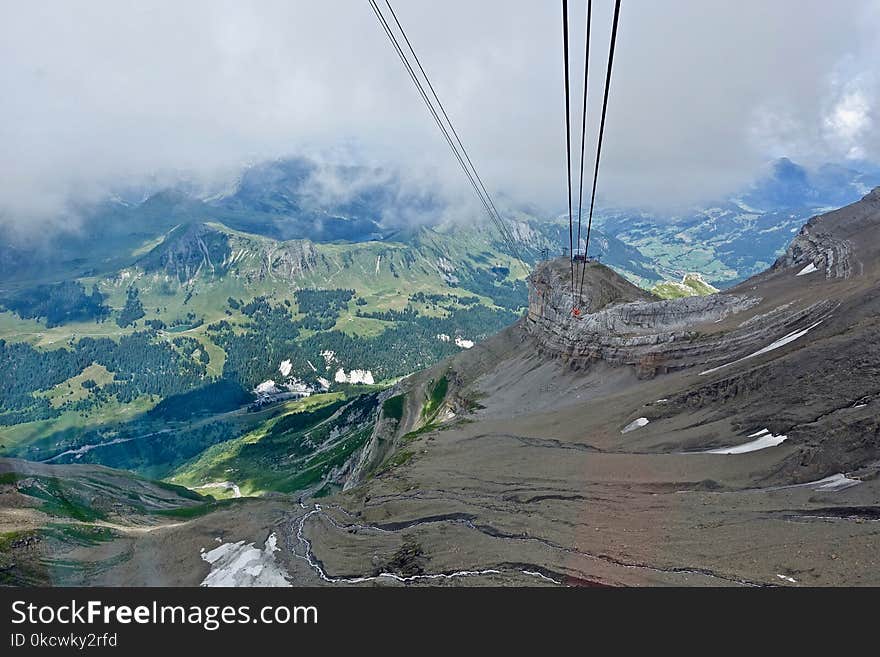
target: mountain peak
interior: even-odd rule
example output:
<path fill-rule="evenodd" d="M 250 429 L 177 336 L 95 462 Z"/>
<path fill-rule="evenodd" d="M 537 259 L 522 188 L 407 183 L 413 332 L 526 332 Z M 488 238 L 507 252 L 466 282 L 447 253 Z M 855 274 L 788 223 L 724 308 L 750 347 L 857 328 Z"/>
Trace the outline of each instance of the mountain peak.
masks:
<path fill-rule="evenodd" d="M 225 269 L 230 253 L 228 236 L 216 228 L 203 222 L 190 222 L 179 226 L 169 232 L 165 239 L 139 261 L 146 271 L 164 271 L 182 283 L 190 280 L 204 270 L 208 270 L 214 273 L 222 273 Z"/>
<path fill-rule="evenodd" d="M 172 206 L 197 202 L 192 197 L 182 190 L 173 188 L 168 188 L 157 192 L 147 197 L 143 202 L 143 206 Z"/>
<path fill-rule="evenodd" d="M 775 161 L 773 165 L 773 174 L 775 178 L 789 182 L 806 183 L 807 179 L 807 172 L 805 168 L 795 163 L 786 156 Z"/>

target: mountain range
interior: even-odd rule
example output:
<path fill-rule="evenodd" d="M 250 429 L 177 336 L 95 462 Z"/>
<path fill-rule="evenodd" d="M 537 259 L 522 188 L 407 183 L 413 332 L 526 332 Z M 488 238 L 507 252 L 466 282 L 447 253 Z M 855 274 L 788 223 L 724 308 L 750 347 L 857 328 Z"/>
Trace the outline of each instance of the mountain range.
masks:
<path fill-rule="evenodd" d="M 413 191 L 392 173 L 360 167 L 329 167 L 302 158 L 262 163 L 245 169 L 233 182 L 208 192 L 185 181 L 174 188 L 126 190 L 81 213 L 79 227 L 29 245 L 6 235 L 0 253 L 4 284 L 0 294 L 0 335 L 5 365 L 19 380 L 4 390 L 0 404 L 0 454 L 45 459 L 67 452 L 101 463 L 105 450 L 76 451 L 119 433 L 153 433 L 149 415 L 161 403 L 172 405 L 216 384 L 226 385 L 228 406 L 213 408 L 225 413 L 254 398 L 258 387 L 285 395 L 322 391 L 355 381 L 390 382 L 465 349 L 512 323 L 526 306 L 525 277 L 529 267 L 565 243 L 567 218 L 514 211 L 505 213 L 525 262 L 518 262 L 509 244 L 487 223 L 450 220 L 442 198 Z M 809 171 L 785 159 L 774 163 L 768 175 L 734 198 L 676 217 L 604 210 L 590 250 L 629 280 L 669 298 L 708 293 L 742 279 L 774 261 L 804 217 L 823 207 L 852 200 L 879 171 L 865 163 L 848 168 L 828 165 Z M 182 456 L 173 452 L 161 468 L 152 457 L 113 463 L 165 476 Z M 183 452 L 190 457 L 212 443 L 214 437 L 202 437 Z"/>
<path fill-rule="evenodd" d="M 862 257 L 855 229 L 872 231 L 876 191 L 840 214 L 824 211 L 851 201 L 880 177 L 868 164 L 807 170 L 787 160 L 776 161 L 767 177 L 730 199 L 675 216 L 604 210 L 592 243 L 603 264 L 587 264 L 587 300 L 577 305 L 560 297 L 564 272 L 553 258 L 567 237 L 567 218 L 514 210 L 506 214 L 524 263 L 487 223 L 451 220 L 441 198 L 411 192 L 388 173 L 345 166 L 331 171 L 305 160 L 284 160 L 251 167 L 225 189 L 206 194 L 192 187 L 124 192 L 82 213 L 78 229 L 29 244 L 6 233 L 0 253 L 0 363 L 8 381 L 0 393 L 0 455 L 41 465 L 8 460 L 3 482 L 9 503 L 36 510 L 26 530 L 13 527 L 0 555 L 23 543 L 37 561 L 26 560 L 10 581 L 31 582 L 56 577 L 39 565 L 39 540 L 58 550 L 91 553 L 94 521 L 119 523 L 96 543 L 115 550 L 131 545 L 128 523 L 159 523 L 154 492 L 144 498 L 143 480 L 175 492 L 161 507 L 170 515 L 217 518 L 239 496 L 365 496 L 347 509 L 366 514 L 365 490 L 403 485 L 399 477 L 443 434 L 480 442 L 464 426 L 485 424 L 521 446 L 578 440 L 554 418 L 557 404 L 572 403 L 566 423 L 598 431 L 596 442 L 559 449 L 626 454 L 621 462 L 654 469 L 655 459 L 638 460 L 633 450 L 727 449 L 696 430 L 622 448 L 615 441 L 620 392 L 634 408 L 644 403 L 641 380 L 657 380 L 656 397 L 721 422 L 734 406 L 713 410 L 710 403 L 763 390 L 760 375 L 674 398 L 680 372 L 704 364 L 707 376 L 762 340 L 775 350 L 817 329 L 804 318 L 829 326 L 833 295 L 853 295 L 854 318 L 865 316 L 873 251 Z M 90 484 L 77 483 L 83 465 L 117 467 L 108 474 L 139 503 L 94 511 Z M 845 459 L 825 444 L 807 474 L 844 478 L 869 465 L 854 447 Z M 802 434 L 745 405 L 747 418 L 716 425 L 731 435 L 755 422 L 757 441 Z M 427 572 L 431 549 L 411 544 L 406 540 L 388 560 L 399 572 Z M 572 305 L 583 306 L 585 324 L 623 332 L 624 341 L 610 341 L 600 332 L 569 335 Z M 773 460 L 776 471 L 758 477 L 773 486 L 796 486 L 807 475 Z M 700 486 L 742 488 L 747 479 L 710 468 Z M 620 428 L 636 438 L 661 417 L 646 411 Z M 581 568 L 564 571 L 544 565 L 536 571 L 555 581 L 593 577 Z M 499 419 L 528 410 L 523 436 Z M 479 514 L 448 508 L 441 514 L 467 526 Z M 659 475 L 641 490 L 692 483 Z M 584 418 L 577 398 L 609 406 Z M 793 284 L 773 273 L 798 265 Z M 824 271 L 827 286 L 804 287 Z M 859 400 L 872 399 L 865 375 Z M 484 490 L 488 506 L 506 506 Z M 288 535 L 290 554 L 299 554 L 296 539 Z M 79 570 L 80 582 L 91 582 L 94 573 Z M 557 382 L 560 375 L 574 387 L 572 393 Z M 550 325 L 537 321 L 553 309 Z M 494 442 L 485 459 L 504 447 Z M 476 492 L 465 484 L 458 497 Z M 607 311 L 628 307 L 626 316 Z"/>
<path fill-rule="evenodd" d="M 510 327 L 392 385 L 357 394 L 325 393 L 251 412 L 228 411 L 227 422 L 248 423 L 250 413 L 262 414 L 239 439 L 221 440 L 178 466 L 160 484 L 120 471 L 54 459 L 41 464 L 11 459 L 0 460 L 0 520 L 17 528 L 4 535 L 2 572 L 7 583 L 295 585 L 429 584 L 611 586 L 628 585 L 773 586 L 875 584 L 878 451 L 877 284 L 880 273 L 880 193 L 879 187 L 854 204 L 811 218 L 769 268 L 735 286 L 709 295 L 662 299 L 598 262 L 584 263 L 585 296 L 571 296 L 568 258 L 543 260 L 530 275 L 527 312 Z M 149 437 L 117 436 L 109 454 L 148 453 Z M 175 432 L 195 419 L 166 404 L 161 409 L 163 430 Z"/>

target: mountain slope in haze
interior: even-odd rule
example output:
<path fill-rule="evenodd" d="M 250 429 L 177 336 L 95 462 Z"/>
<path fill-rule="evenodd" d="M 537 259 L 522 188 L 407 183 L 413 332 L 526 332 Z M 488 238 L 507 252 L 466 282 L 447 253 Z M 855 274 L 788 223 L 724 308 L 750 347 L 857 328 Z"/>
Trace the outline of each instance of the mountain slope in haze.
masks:
<path fill-rule="evenodd" d="M 727 287 L 769 267 L 782 252 L 803 223 L 811 216 L 855 201 L 880 183 L 880 168 L 865 162 L 853 162 L 846 166 L 826 164 L 811 171 L 783 157 L 772 164 L 768 172 L 748 188 L 731 197 L 671 216 L 650 212 L 619 211 L 602 213 L 598 222 L 604 231 L 637 248 L 665 272 L 667 278 L 674 280 L 689 272 L 699 272 L 714 286 Z"/>
<path fill-rule="evenodd" d="M 405 225 L 438 225 L 448 207 L 429 191 L 413 190 L 391 172 L 370 168 L 319 165 L 302 157 L 261 163 L 246 169 L 235 179 L 221 188 L 205 192 L 198 185 L 182 182 L 175 188 L 145 188 L 121 191 L 96 206 L 73 208 L 72 230 L 59 231 L 54 235 L 25 238 L 0 225 L 0 272 L 9 283 L 28 281 L 34 283 L 109 274 L 132 263 L 132 255 L 155 246 L 169 230 L 180 224 L 218 222 L 236 230 L 280 240 L 309 239 L 317 242 L 386 240 L 396 235 L 396 241 L 407 243 Z M 603 211 L 597 218 L 597 253 L 603 251 L 616 268 L 644 284 L 680 277 L 690 271 L 700 272 L 713 284 L 731 284 L 771 264 L 803 221 L 817 212 L 853 201 L 880 182 L 880 169 L 868 163 L 859 162 L 844 166 L 828 164 L 811 171 L 782 158 L 752 186 L 733 197 L 672 217 L 648 211 Z M 564 220 L 546 222 L 533 214 L 513 211 L 504 215 L 526 221 L 521 249 L 533 261 L 546 246 L 553 253 L 564 241 Z M 507 253 L 500 239 L 497 248 Z"/>
<path fill-rule="evenodd" d="M 408 244 L 412 226 L 436 227 L 451 223 L 443 216 L 451 209 L 431 192 L 410 188 L 391 172 L 363 167 L 320 165 L 303 158 L 270 161 L 247 168 L 222 192 L 204 196 L 183 182 L 176 188 L 147 189 L 118 194 L 93 206 L 72 209 L 71 229 L 25 238 L 0 225 L 0 272 L 8 282 L 45 282 L 108 274 L 132 263 L 135 256 L 155 247 L 170 230 L 180 225 L 217 222 L 233 230 L 283 241 L 307 239 L 316 243 L 385 241 Z M 558 248 L 557 234 L 562 229 L 553 220 L 545 230 L 543 219 L 520 211 L 509 214 L 526 256 L 534 260 L 542 248 Z M 617 262 L 623 270 L 650 277 L 654 275 L 648 260 L 614 240 L 609 250 L 622 252 Z M 494 249 L 507 256 L 512 250 L 497 236 Z M 473 225 L 472 217 L 461 216 L 459 229 Z M 631 259 L 636 270 L 626 264 Z"/>

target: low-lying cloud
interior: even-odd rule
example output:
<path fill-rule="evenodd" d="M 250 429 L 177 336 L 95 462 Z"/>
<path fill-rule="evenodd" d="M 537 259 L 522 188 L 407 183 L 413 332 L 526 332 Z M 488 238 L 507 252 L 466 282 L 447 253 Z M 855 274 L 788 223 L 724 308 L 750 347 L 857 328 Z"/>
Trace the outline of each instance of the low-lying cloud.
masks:
<path fill-rule="evenodd" d="M 281 0 L 241 1 L 97 0 L 66 2 L 1 0 L 0 13 L 0 220 L 28 229 L 67 222 L 71 208 L 99 199 L 111 189 L 188 176 L 211 187 L 247 163 L 294 154 L 404 171 L 409 179 L 448 195 L 466 196 L 468 187 L 365 1 L 312 2 Z M 666 0 L 624 0 L 600 183 L 601 198 L 610 204 L 652 206 L 683 204 L 727 193 L 748 181 L 768 159 L 784 155 L 808 164 L 852 158 L 880 159 L 878 127 L 880 2 L 853 0 L 844 6 L 820 0 Z M 565 206 L 565 187 L 560 8 L 557 2 L 397 0 L 395 7 L 488 186 L 509 199 L 554 211 Z M 595 135 L 610 23 L 611 0 L 596 0 L 590 126 Z M 575 0 L 572 4 L 573 108 L 579 106 L 584 6 Z"/>

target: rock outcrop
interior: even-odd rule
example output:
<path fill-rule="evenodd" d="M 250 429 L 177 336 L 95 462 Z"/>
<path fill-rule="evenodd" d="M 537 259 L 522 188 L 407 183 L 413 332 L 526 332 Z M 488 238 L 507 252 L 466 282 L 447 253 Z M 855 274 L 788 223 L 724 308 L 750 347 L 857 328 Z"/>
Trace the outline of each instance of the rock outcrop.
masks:
<path fill-rule="evenodd" d="M 866 195 L 857 203 L 814 217 L 804 225 L 786 251 L 773 265 L 772 272 L 793 266 L 808 267 L 811 263 L 818 271 L 824 271 L 826 279 L 846 279 L 862 274 L 865 251 L 873 251 L 870 236 L 877 231 L 877 216 L 880 211 L 880 186 Z M 864 252 L 861 261 L 854 256 L 855 244 Z"/>
<path fill-rule="evenodd" d="M 826 279 L 838 278 L 847 279 L 852 275 L 851 264 L 851 255 L 852 247 L 848 240 L 838 238 L 823 229 L 822 224 L 815 219 L 812 220 L 803 227 L 785 252 L 774 264 L 773 269 L 776 270 L 796 266 L 808 267 L 813 266 L 818 270 L 824 272 Z"/>
<path fill-rule="evenodd" d="M 294 282 L 316 268 L 318 261 L 321 256 L 313 243 L 307 240 L 296 240 L 298 241 L 283 242 L 264 249 L 260 252 L 258 275 L 260 280 L 268 278 L 278 278 L 290 282 Z"/>
<path fill-rule="evenodd" d="M 583 368 L 595 361 L 634 366 L 640 376 L 645 377 L 696 365 L 710 366 L 734 359 L 761 348 L 810 319 L 820 317 L 834 305 L 824 300 L 802 308 L 781 307 L 762 314 L 754 314 L 731 326 L 736 316 L 760 304 L 761 297 L 744 294 L 723 294 L 667 300 L 660 300 L 630 284 L 612 270 L 597 263 L 587 263 L 582 297 L 572 296 L 569 265 L 565 258 L 540 264 L 530 278 L 529 311 L 523 326 L 534 339 L 541 354 L 566 360 L 573 369 Z"/>
<path fill-rule="evenodd" d="M 138 263 L 146 272 L 162 272 L 184 284 L 205 272 L 211 275 L 221 275 L 225 273 L 231 252 L 228 235 L 205 223 L 193 223 L 179 226 L 172 230 L 161 243 L 144 256 Z"/>

